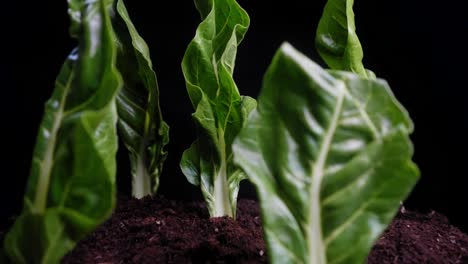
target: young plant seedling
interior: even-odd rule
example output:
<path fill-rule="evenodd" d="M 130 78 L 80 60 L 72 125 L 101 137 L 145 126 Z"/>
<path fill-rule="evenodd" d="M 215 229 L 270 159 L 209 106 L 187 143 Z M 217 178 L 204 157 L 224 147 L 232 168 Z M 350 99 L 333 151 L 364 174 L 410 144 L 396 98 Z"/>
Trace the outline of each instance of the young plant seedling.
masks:
<path fill-rule="evenodd" d="M 324 70 L 290 45 L 285 43 L 276 54 L 265 76 L 258 107 L 251 115 L 246 126 L 240 133 L 233 146 L 235 163 L 241 167 L 256 186 L 261 204 L 264 233 L 271 263 L 305 263 L 314 264 L 337 263 L 364 263 L 373 244 L 389 223 L 397 211 L 401 200 L 407 197 L 419 177 L 418 167 L 412 162 L 413 149 L 409 136 L 414 127 L 407 113 L 395 98 L 386 82 L 376 78 L 362 66 L 362 52 L 357 37 L 353 37 L 354 25 L 352 10 L 352 1 L 329 1 L 319 28 L 324 45 L 330 45 L 329 49 L 323 48 L 321 52 L 325 61 L 334 68 L 348 71 Z M 324 55 L 324 50 L 334 51 Z"/>
<path fill-rule="evenodd" d="M 129 151 L 133 178 L 132 187 L 132 194 L 135 198 L 139 198 L 156 193 L 159 185 L 159 179 L 167 154 L 164 150 L 164 146 L 169 142 L 169 128 L 162 118 L 159 102 L 159 90 L 155 72 L 153 71 L 148 46 L 139 34 L 131 21 L 128 13 L 122 0 L 117 0 L 115 8 L 116 13 L 112 20 L 118 44 L 117 67 L 123 77 L 123 87 L 117 97 L 117 102 L 119 135 Z"/>
<path fill-rule="evenodd" d="M 4 244 L 6 253 L 13 263 L 37 263 L 48 264 L 59 263 L 60 259 L 82 238 L 107 218 L 111 214 L 115 201 L 115 185 L 117 140 L 116 133 L 117 112 L 115 106 L 115 98 L 121 86 L 121 79 L 116 67 L 116 50 L 109 12 L 112 6 L 112 1 L 104 0 L 89 1 L 79 0 L 69 0 L 69 11 L 71 22 L 70 34 L 79 41 L 79 45 L 67 58 L 57 78 L 54 92 L 46 105 L 43 119 L 41 123 L 33 156 L 32 167 L 26 191 L 23 210 L 6 237 Z"/>
<path fill-rule="evenodd" d="M 238 190 L 240 181 L 246 177 L 232 161 L 232 142 L 244 124 L 249 113 L 256 105 L 255 100 L 249 97 L 241 96 L 233 79 L 233 74 L 237 49 L 249 26 L 249 18 L 245 10 L 243 10 L 235 0 L 196 0 L 195 3 L 203 21 L 198 28 L 195 37 L 188 47 L 182 63 L 182 67 L 186 83 L 187 90 L 195 110 L 193 117 L 198 127 L 198 138 L 189 149 L 184 152 L 180 165 L 182 170 L 190 183 L 200 186 L 211 217 L 227 216 L 235 217 Z"/>
<path fill-rule="evenodd" d="M 362 47 L 356 32 L 353 7 L 354 0 L 329 0 L 326 5 L 316 33 L 316 46 L 317 50 L 325 62 L 331 69 L 352 72 L 367 78 L 375 78 L 375 74 L 371 71 L 366 69 L 363 64 L 363 52 Z"/>

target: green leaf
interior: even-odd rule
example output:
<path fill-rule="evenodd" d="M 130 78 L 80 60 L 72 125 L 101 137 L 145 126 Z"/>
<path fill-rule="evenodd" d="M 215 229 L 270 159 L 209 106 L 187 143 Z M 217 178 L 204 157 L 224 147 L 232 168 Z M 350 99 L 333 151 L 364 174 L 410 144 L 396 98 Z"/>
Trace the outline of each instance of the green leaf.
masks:
<path fill-rule="evenodd" d="M 60 259 L 81 239 L 107 218 L 111 213 L 115 203 L 115 185 L 117 140 L 116 131 L 117 115 L 115 105 L 115 98 L 121 85 L 120 76 L 115 68 L 116 52 L 109 14 L 112 2 L 102 0 L 98 1 L 69 1 L 70 14 L 74 14 L 71 31 L 79 42 L 79 47 L 72 52 L 65 62 L 57 78 L 54 93 L 45 106 L 45 112 L 39 130 L 32 163 L 32 167 L 24 199 L 24 209 L 7 235 L 4 244 L 6 253 L 14 263 L 39 263 L 48 264 L 59 263 Z"/>
<path fill-rule="evenodd" d="M 117 66 L 122 75 L 123 81 L 123 87 L 117 98 L 117 106 L 119 118 L 118 123 L 120 135 L 129 152 L 133 177 L 132 192 L 134 197 L 139 198 L 156 193 L 159 185 L 159 179 L 167 153 L 164 149 L 169 140 L 169 128 L 163 120 L 159 102 L 159 90 L 156 75 L 152 68 L 152 64 L 147 44 L 138 33 L 130 19 L 129 15 L 122 0 L 117 0 L 116 5 L 117 14 L 113 18 L 113 25 L 116 33 L 118 49 Z"/>
<path fill-rule="evenodd" d="M 408 195 L 418 178 L 419 172 L 411 160 L 413 149 L 408 135 L 412 130 L 412 123 L 407 113 L 394 97 L 387 83 L 381 79 L 371 80 L 350 73 L 324 70 L 289 45 L 285 43 L 277 53 L 266 74 L 257 110 L 252 113 L 246 127 L 242 130 L 233 147 L 235 162 L 241 167 L 256 186 L 261 203 L 264 230 L 271 263 L 364 263 L 371 246 L 394 216 L 402 199 Z"/>
<path fill-rule="evenodd" d="M 206 18 L 211 11 L 212 10 L 213 0 L 194 0 L 195 5 L 200 14 L 202 20 Z"/>
<path fill-rule="evenodd" d="M 363 77 L 376 78 L 365 69 L 362 62 L 363 56 L 363 52 L 361 44 L 356 33 L 353 8 L 354 0 L 328 0 L 318 27 L 316 35 L 316 47 L 319 53 L 329 67 L 335 70 L 340 70 L 353 72 Z"/>
<path fill-rule="evenodd" d="M 208 207 L 211 216 L 235 216 L 238 184 L 244 176 L 238 168 L 232 164 L 232 142 L 244 124 L 247 116 L 255 106 L 255 99 L 241 96 L 233 79 L 233 74 L 237 49 L 247 30 L 250 22 L 246 11 L 241 8 L 235 0 L 195 0 L 196 5 L 204 19 L 198 28 L 194 39 L 189 45 L 183 60 L 182 66 L 188 93 L 195 110 L 193 116 L 198 126 L 198 140 L 184 154 L 181 161 L 181 169 L 191 183 L 200 186 Z"/>

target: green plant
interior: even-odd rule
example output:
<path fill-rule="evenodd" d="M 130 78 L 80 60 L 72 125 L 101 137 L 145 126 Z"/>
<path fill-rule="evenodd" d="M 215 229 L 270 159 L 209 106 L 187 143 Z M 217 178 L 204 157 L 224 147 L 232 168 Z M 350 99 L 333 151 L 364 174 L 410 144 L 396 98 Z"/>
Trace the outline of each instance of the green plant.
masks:
<path fill-rule="evenodd" d="M 72 51 L 65 62 L 57 78 L 54 92 L 46 105 L 44 116 L 39 131 L 33 159 L 31 172 L 26 191 L 23 210 L 5 239 L 5 251 L 14 263 L 58 263 L 63 255 L 73 248 L 74 244 L 109 216 L 115 203 L 115 173 L 116 167 L 115 156 L 117 148 L 116 126 L 117 118 L 115 99 L 121 85 L 121 78 L 115 66 L 116 50 L 109 12 L 112 2 L 106 0 L 88 1 L 70 0 L 69 5 L 69 12 L 71 20 L 70 34 L 79 41 L 78 48 Z"/>
<path fill-rule="evenodd" d="M 371 71 L 366 69 L 362 63 L 363 53 L 362 47 L 356 32 L 353 8 L 354 0 L 328 0 L 324 9 L 323 14 L 317 29 L 315 42 L 317 50 L 323 59 L 331 69 L 353 72 L 363 77 L 371 78 L 375 78 L 375 74 Z"/>
<path fill-rule="evenodd" d="M 155 72 L 153 71 L 148 46 L 138 33 L 130 19 L 127 11 L 122 0 L 117 0 L 114 9 L 118 13 L 112 18 L 117 41 L 117 67 L 123 78 L 123 86 L 117 98 L 118 123 L 120 135 L 130 154 L 133 180 L 132 185 L 132 193 L 134 197 L 139 198 L 156 193 L 159 183 L 159 179 L 167 154 L 164 150 L 164 146 L 169 142 L 169 128 L 163 120 L 159 104 L 159 91 Z"/>
<path fill-rule="evenodd" d="M 319 53 L 332 70 L 325 70 L 287 44 L 280 48 L 266 74 L 258 108 L 254 99 L 240 95 L 233 78 L 237 48 L 243 39 L 250 22 L 247 14 L 235 0 L 194 0 L 203 20 L 185 54 L 182 65 L 188 93 L 195 109 L 193 116 L 198 128 L 198 138 L 183 155 L 180 166 L 190 183 L 200 186 L 211 216 L 235 216 L 239 182 L 248 176 L 256 186 L 259 194 L 269 255 L 273 263 L 362 263 L 375 240 L 394 216 L 401 200 L 407 196 L 420 174 L 412 160 L 413 150 L 409 135 L 413 130 L 413 125 L 405 109 L 398 103 L 387 84 L 364 67 L 362 47 L 356 34 L 351 0 L 329 0 L 318 28 L 316 42 Z M 79 44 L 66 60 L 57 78 L 55 90 L 47 104 L 38 135 L 22 213 L 6 237 L 4 247 L 9 259 L 16 263 L 57 263 L 81 239 L 109 216 L 115 204 L 115 186 L 117 139 L 117 126 L 130 155 L 133 179 L 133 195 L 138 198 L 154 194 L 157 190 L 163 163 L 167 155 L 164 148 L 168 141 L 168 125 L 163 121 L 159 103 L 159 90 L 147 45 L 135 29 L 122 0 L 69 0 L 70 32 Z"/>
<path fill-rule="evenodd" d="M 239 182 L 246 177 L 239 168 L 232 163 L 232 142 L 244 124 L 247 117 L 251 110 L 257 105 L 254 99 L 240 95 L 232 76 L 234 70 L 237 48 L 244 36 L 249 26 L 249 18 L 247 14 L 238 4 L 235 0 L 196 0 L 195 4 L 203 20 L 197 30 L 195 37 L 188 47 L 182 63 L 182 68 L 186 82 L 187 90 L 195 110 L 193 117 L 198 127 L 198 138 L 189 149 L 184 152 L 180 165 L 182 170 L 190 183 L 200 186 L 211 216 L 228 216 L 235 217 L 236 206 Z"/>
<path fill-rule="evenodd" d="M 23 211 L 5 240 L 5 251 L 14 263 L 58 263 L 61 257 L 73 247 L 77 241 L 91 231 L 109 216 L 115 204 L 115 186 L 117 138 L 116 131 L 117 121 L 123 141 L 130 153 L 133 178 L 133 195 L 138 198 L 155 193 L 166 154 L 163 149 L 168 141 L 168 127 L 162 119 L 159 103 L 159 92 L 147 45 L 137 32 L 130 19 L 122 0 L 103 0 L 93 1 L 73 0 L 68 2 L 71 21 L 70 31 L 80 44 L 67 59 L 57 79 L 54 92 L 47 104 L 37 140 L 31 173 L 28 183 Z M 37 243 L 30 243 L 30 236 L 37 238 Z"/>
<path fill-rule="evenodd" d="M 413 130 L 413 125 L 407 113 L 395 98 L 386 82 L 376 78 L 362 66 L 362 49 L 355 35 L 351 1 L 329 1 L 319 26 L 319 50 L 325 61 L 333 68 L 348 71 L 325 70 L 297 51 L 290 44 L 284 44 L 277 53 L 265 76 L 257 110 L 252 113 L 246 126 L 240 133 L 233 146 L 234 160 L 241 167 L 256 186 L 260 199 L 264 231 L 271 263 L 364 263 L 372 245 L 394 216 L 402 199 L 408 195 L 419 177 L 418 167 L 411 161 L 413 150 L 409 135 Z"/>

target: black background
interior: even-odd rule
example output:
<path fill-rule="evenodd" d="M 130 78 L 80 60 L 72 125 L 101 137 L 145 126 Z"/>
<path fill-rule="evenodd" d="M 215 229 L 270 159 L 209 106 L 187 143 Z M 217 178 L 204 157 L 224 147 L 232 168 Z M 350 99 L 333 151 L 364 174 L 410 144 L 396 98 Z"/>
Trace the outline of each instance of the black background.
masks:
<path fill-rule="evenodd" d="M 387 79 L 397 97 L 407 108 L 415 123 L 416 130 L 412 137 L 416 149 L 415 159 L 422 172 L 422 178 L 406 203 L 409 208 L 425 211 L 434 209 L 446 214 L 453 223 L 468 232 L 467 200 L 468 98 L 466 94 L 468 44 L 465 37 L 468 33 L 468 17 L 462 6 L 452 1 L 437 3 L 420 0 L 355 0 L 355 10 L 358 33 L 364 48 L 365 65 L 380 77 Z M 68 36 L 68 19 L 65 0 L 50 1 L 10 1 L 2 4 L 1 58 L 0 65 L 2 148 L 0 190 L 0 212 L 3 225 L 7 217 L 18 213 L 21 207 L 23 191 L 28 174 L 37 128 L 42 115 L 43 105 L 52 92 L 55 77 L 64 59 L 75 44 Z M 136 26 L 149 45 L 161 89 L 161 104 L 165 119 L 171 127 L 170 153 L 161 181 L 160 193 L 175 199 L 201 199 L 200 191 L 189 184 L 179 170 L 178 165 L 182 151 L 196 138 L 190 115 L 193 111 L 186 92 L 180 65 L 184 52 L 199 22 L 199 16 L 190 0 L 169 1 L 141 0 L 127 0 L 126 4 Z M 262 77 L 276 49 L 285 39 L 313 59 L 323 64 L 314 50 L 313 39 L 325 0 L 298 0 L 278 1 L 238 0 L 251 16 L 251 28 L 239 50 L 235 77 L 241 93 L 256 97 L 261 86 Z M 121 152 L 119 156 L 119 186 L 124 192 L 129 190 L 129 175 L 126 154 Z M 255 190 L 245 181 L 241 188 L 240 197 L 255 197 Z"/>

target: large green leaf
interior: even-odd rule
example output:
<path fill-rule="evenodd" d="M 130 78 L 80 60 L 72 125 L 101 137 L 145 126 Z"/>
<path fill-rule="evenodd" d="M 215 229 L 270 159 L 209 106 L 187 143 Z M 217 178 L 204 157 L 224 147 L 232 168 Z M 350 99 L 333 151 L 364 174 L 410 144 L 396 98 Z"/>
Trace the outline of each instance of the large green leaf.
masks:
<path fill-rule="evenodd" d="M 117 150 L 115 97 L 121 85 L 120 76 L 115 68 L 116 52 L 109 13 L 113 1 L 104 0 L 92 1 L 69 1 L 69 9 L 72 21 L 71 33 L 79 40 L 79 47 L 70 54 L 57 77 L 55 89 L 52 96 L 46 104 L 44 116 L 40 126 L 24 201 L 24 208 L 5 240 L 5 251 L 14 263 L 39 263 L 48 264 L 59 263 L 62 256 L 72 249 L 76 242 L 102 222 L 111 214 L 115 201 L 115 180 L 116 168 L 115 155 Z"/>
<path fill-rule="evenodd" d="M 234 70 L 237 48 L 249 27 L 249 18 L 247 14 L 235 0 L 195 0 L 196 5 L 204 19 L 198 28 L 194 39 L 189 45 L 182 63 L 182 67 L 189 95 L 196 112 L 192 115 L 198 126 L 199 138 L 183 155 L 181 163 L 182 171 L 190 182 L 200 186 L 208 206 L 211 216 L 222 216 L 226 215 L 234 217 L 239 183 L 244 177 L 243 173 L 232 163 L 232 143 L 245 122 L 248 114 L 255 106 L 255 100 L 250 97 L 241 97 L 232 76 Z"/>
<path fill-rule="evenodd" d="M 117 0 L 116 7 L 117 14 L 113 18 L 113 24 L 118 43 L 118 53 L 117 66 L 122 75 L 124 85 L 117 98 L 117 106 L 119 118 L 118 122 L 120 134 L 124 143 L 129 151 L 133 177 L 132 192 L 134 197 L 139 198 L 156 193 L 159 183 L 159 179 L 167 154 L 164 149 L 169 139 L 169 130 L 167 124 L 163 121 L 159 103 L 159 93 L 156 75 L 153 70 L 148 47 L 146 43 L 138 33 L 130 19 L 129 15 L 122 0 Z"/>
<path fill-rule="evenodd" d="M 329 67 L 335 70 L 341 70 L 353 72 L 364 77 L 373 78 L 376 76 L 370 71 L 365 69 L 362 62 L 363 56 L 362 46 L 356 33 L 353 8 L 354 0 L 328 0 L 318 27 L 316 35 L 316 46 L 319 53 Z"/>
<path fill-rule="evenodd" d="M 411 161 L 413 150 L 408 134 L 412 131 L 412 124 L 407 113 L 396 100 L 386 82 L 380 79 L 370 80 L 351 73 L 324 70 L 289 45 L 285 43 L 276 55 L 264 79 L 264 85 L 260 96 L 258 109 L 252 113 L 247 125 L 241 132 L 233 147 L 235 161 L 245 172 L 257 188 L 260 200 L 266 238 L 271 263 L 308 263 L 313 264 L 336 263 L 363 263 L 373 243 L 395 214 L 401 200 L 407 196 L 417 180 L 419 173 L 417 168 Z"/>

